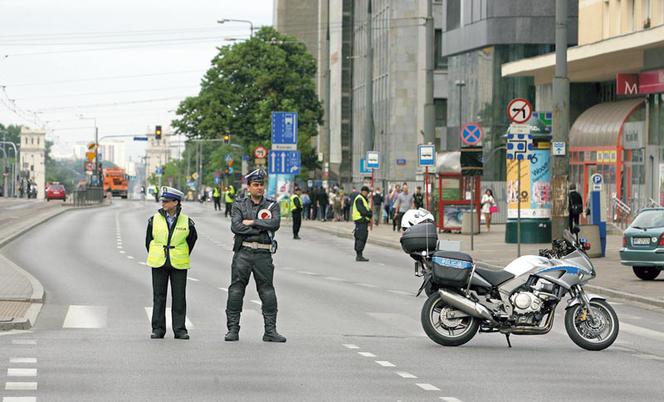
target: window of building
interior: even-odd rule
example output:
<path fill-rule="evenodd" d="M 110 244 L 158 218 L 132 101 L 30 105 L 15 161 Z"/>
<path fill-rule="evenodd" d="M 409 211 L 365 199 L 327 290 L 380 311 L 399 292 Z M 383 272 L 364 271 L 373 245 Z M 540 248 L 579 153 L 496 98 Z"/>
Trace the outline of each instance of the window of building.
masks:
<path fill-rule="evenodd" d="M 447 124 L 446 120 L 447 116 L 447 99 L 434 99 L 434 105 L 435 123 L 434 127 L 445 127 Z"/>
<path fill-rule="evenodd" d="M 34 145 L 34 137 L 31 137 L 31 145 Z"/>
<path fill-rule="evenodd" d="M 443 42 L 442 37 L 443 39 L 443 34 L 442 30 L 435 30 L 434 43 L 434 57 L 435 69 L 447 69 L 447 58 L 442 56 L 443 52 Z"/>
<path fill-rule="evenodd" d="M 447 0 L 447 10 L 446 27 L 448 31 L 459 28 L 461 19 L 461 0 Z"/>
<path fill-rule="evenodd" d="M 642 0 L 642 8 L 643 28 L 650 28 L 651 24 L 651 1 L 649 0 Z"/>

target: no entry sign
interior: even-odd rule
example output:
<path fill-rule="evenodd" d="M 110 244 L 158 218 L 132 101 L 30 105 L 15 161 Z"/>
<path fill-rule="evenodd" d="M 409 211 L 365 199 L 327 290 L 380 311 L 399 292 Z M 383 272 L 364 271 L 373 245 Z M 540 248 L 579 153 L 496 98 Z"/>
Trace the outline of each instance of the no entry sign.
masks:
<path fill-rule="evenodd" d="M 533 111 L 532 106 L 528 100 L 521 98 L 515 98 L 508 104 L 507 111 L 508 118 L 513 122 L 518 124 L 522 124 L 527 122 L 531 118 Z"/>

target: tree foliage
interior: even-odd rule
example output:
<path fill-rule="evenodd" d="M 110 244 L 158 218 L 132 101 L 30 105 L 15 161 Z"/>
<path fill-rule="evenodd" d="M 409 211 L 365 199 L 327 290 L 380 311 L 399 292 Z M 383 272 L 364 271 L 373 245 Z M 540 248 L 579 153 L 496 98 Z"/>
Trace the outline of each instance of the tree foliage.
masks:
<path fill-rule="evenodd" d="M 231 141 L 242 146 L 244 153 L 249 154 L 257 145 L 271 146 L 271 111 L 290 111 L 299 113 L 298 137 L 298 148 L 302 153 L 302 162 L 305 167 L 316 168 L 318 164 L 311 140 L 317 133 L 317 127 L 322 121 L 322 108 L 315 91 L 316 64 L 314 59 L 307 51 L 304 45 L 293 37 L 282 34 L 270 27 L 264 27 L 252 38 L 244 42 L 219 48 L 219 54 L 213 58 L 211 66 L 202 79 L 200 93 L 196 96 L 186 98 L 179 106 L 176 112 L 178 116 L 172 123 L 176 130 L 191 138 L 221 138 L 224 133 L 231 134 Z M 221 143 L 215 143 L 214 147 L 221 148 Z M 210 154 L 219 157 L 220 152 Z"/>

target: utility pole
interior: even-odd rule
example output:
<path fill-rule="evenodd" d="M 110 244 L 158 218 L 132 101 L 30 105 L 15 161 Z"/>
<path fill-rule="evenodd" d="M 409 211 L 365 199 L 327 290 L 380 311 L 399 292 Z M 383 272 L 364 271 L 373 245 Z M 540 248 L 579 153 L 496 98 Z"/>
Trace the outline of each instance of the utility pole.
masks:
<path fill-rule="evenodd" d="M 366 151 L 374 150 L 374 144 L 375 144 L 373 132 L 374 132 L 373 125 L 373 40 L 372 35 L 373 31 L 372 24 L 372 14 L 371 1 L 368 1 L 367 16 L 365 29 L 366 37 L 366 44 L 365 75 L 365 116 L 364 139 L 364 152 L 366 155 Z"/>
<path fill-rule="evenodd" d="M 428 144 L 433 143 L 435 138 L 434 127 L 434 105 L 433 100 L 434 84 L 433 80 L 434 72 L 434 24 L 432 0 L 419 0 L 421 9 L 426 18 L 423 28 L 419 31 L 423 33 L 423 38 L 419 40 L 420 46 L 420 63 L 423 63 L 419 68 L 424 87 L 422 93 L 423 97 L 418 98 L 422 108 L 422 130 L 424 134 L 423 143 Z"/>
<path fill-rule="evenodd" d="M 569 110 L 570 88 L 569 80 L 567 76 L 567 34 L 568 0 L 556 0 L 555 33 L 556 60 L 555 69 L 555 75 L 553 81 L 553 141 L 566 143 L 566 151 L 564 156 L 553 156 L 552 189 L 553 202 L 552 209 L 552 235 L 553 239 L 562 237 L 562 233 L 567 226 L 568 187 L 569 169 Z"/>

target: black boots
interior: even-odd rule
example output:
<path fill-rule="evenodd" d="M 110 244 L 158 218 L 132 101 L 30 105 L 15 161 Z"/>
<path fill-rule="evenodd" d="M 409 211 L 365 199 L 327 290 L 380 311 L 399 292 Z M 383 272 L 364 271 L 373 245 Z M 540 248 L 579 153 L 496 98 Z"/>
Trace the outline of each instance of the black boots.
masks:
<path fill-rule="evenodd" d="M 359 262 L 366 262 L 370 260 L 361 255 L 357 255 L 356 257 L 356 261 Z"/>
<path fill-rule="evenodd" d="M 268 314 L 265 313 L 263 314 L 264 318 L 264 322 L 265 332 L 263 336 L 263 341 L 266 342 L 282 342 L 280 343 L 286 342 L 287 339 L 276 331 L 276 312 Z"/>
<path fill-rule="evenodd" d="M 239 326 L 240 318 L 240 313 L 233 313 L 226 311 L 227 317 L 227 325 L 228 331 L 225 336 L 225 341 L 239 341 L 239 336 L 240 324 Z"/>

